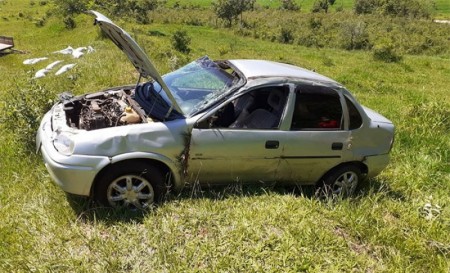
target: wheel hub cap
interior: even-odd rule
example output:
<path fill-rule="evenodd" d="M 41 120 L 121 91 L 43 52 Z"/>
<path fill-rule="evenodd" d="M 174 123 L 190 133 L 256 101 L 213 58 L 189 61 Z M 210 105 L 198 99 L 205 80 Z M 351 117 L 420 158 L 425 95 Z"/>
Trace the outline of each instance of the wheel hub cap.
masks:
<path fill-rule="evenodd" d="M 141 176 L 133 175 L 125 175 L 120 177 L 115 180 L 109 185 L 107 193 L 107 197 L 108 201 L 111 206 L 118 207 L 122 206 L 126 207 L 142 209 L 149 207 L 153 203 L 154 199 L 154 191 L 152 186 L 148 180 Z"/>

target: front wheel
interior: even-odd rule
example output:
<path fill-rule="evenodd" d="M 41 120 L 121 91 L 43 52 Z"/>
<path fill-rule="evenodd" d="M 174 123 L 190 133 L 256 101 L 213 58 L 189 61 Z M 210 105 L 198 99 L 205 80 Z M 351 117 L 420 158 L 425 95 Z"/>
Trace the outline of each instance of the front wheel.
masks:
<path fill-rule="evenodd" d="M 329 196 L 327 197 L 334 196 L 347 197 L 353 195 L 358 185 L 361 181 L 361 170 L 357 167 L 353 165 L 344 165 L 333 170 L 326 174 L 319 185 L 317 192 L 320 197 Z"/>
<path fill-rule="evenodd" d="M 122 207 L 130 209 L 146 209 L 150 207 L 156 202 L 160 200 L 165 190 L 163 178 L 160 171 L 156 168 L 140 162 L 129 163 L 121 164 L 110 169 L 99 180 L 95 188 L 94 194 L 94 198 L 100 203 L 107 206 L 118 207 Z"/>

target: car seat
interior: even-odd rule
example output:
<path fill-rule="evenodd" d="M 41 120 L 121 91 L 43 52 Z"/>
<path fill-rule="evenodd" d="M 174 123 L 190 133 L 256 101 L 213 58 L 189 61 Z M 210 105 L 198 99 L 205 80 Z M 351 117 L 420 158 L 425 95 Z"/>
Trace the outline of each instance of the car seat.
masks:
<path fill-rule="evenodd" d="M 233 128 L 243 128 L 264 129 L 268 129 L 273 128 L 277 126 L 284 108 L 286 97 L 281 90 L 277 89 L 272 89 L 269 94 L 267 101 L 270 110 L 265 109 L 261 108 L 257 109 L 252 112 L 241 121 L 237 120 L 229 127 Z"/>

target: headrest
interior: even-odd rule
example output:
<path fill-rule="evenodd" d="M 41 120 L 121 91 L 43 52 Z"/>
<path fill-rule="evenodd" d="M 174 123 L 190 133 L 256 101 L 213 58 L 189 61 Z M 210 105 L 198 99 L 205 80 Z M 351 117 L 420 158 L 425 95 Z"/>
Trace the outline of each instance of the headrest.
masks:
<path fill-rule="evenodd" d="M 274 110 L 275 111 L 280 112 L 283 110 L 285 103 L 286 96 L 285 95 L 281 90 L 277 89 L 271 89 L 271 90 L 268 97 L 268 103 Z"/>

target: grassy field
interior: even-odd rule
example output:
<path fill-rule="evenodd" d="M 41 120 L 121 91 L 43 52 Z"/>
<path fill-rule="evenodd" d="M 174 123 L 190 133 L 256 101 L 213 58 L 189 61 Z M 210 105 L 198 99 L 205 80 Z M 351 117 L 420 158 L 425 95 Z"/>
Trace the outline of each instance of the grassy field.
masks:
<path fill-rule="evenodd" d="M 436 7 L 436 12 L 435 16 L 439 18 L 450 18 L 450 1 L 446 0 L 434 0 Z M 167 0 L 167 6 L 173 7 L 175 3 L 182 5 L 190 5 L 204 7 L 210 7 L 214 0 L 192 0 L 188 1 L 182 0 Z M 345 9 L 352 9 L 353 7 L 354 0 L 336 0 L 334 6 L 329 9 L 334 11 L 337 7 L 341 7 Z M 256 0 L 256 4 L 262 7 L 279 8 L 281 1 L 273 0 Z M 309 12 L 311 9 L 315 0 L 296 0 L 295 2 L 300 6 L 302 11 Z"/>
<path fill-rule="evenodd" d="M 397 131 L 391 164 L 381 175 L 367 183 L 356 196 L 345 200 L 329 200 L 322 202 L 310 196 L 308 188 L 303 193 L 283 188 L 262 188 L 238 185 L 211 189 L 187 188 L 183 192 L 169 194 L 165 203 L 149 213 L 132 213 L 96 207 L 86 200 L 66 195 L 51 180 L 39 156 L 24 147 L 23 141 L 32 141 L 34 137 L 24 121 L 17 121 L 16 128 L 6 119 L 11 109 L 7 103 L 30 99 L 41 100 L 67 90 L 80 94 L 136 81 L 137 75 L 132 66 L 109 40 L 102 39 L 90 16 L 82 15 L 76 17 L 78 27 L 67 31 L 58 18 L 48 16 L 43 27 L 35 26 L 50 7 L 26 0 L 14 1 L 0 1 L 0 35 L 14 36 L 17 48 L 28 53 L 0 56 L 0 111 L 4 112 L 0 122 L 0 272 L 331 272 L 450 272 L 450 101 L 448 97 L 450 82 L 450 55 L 431 56 L 407 55 L 399 63 L 385 63 L 374 60 L 371 52 L 308 48 L 238 36 L 228 29 L 170 24 L 157 21 L 148 25 L 137 25 L 130 22 L 120 22 L 148 52 L 162 74 L 177 65 L 206 54 L 213 58 L 254 58 L 293 63 L 336 79 L 353 92 L 361 103 L 381 113 L 394 122 Z M 78 64 L 70 73 L 32 80 L 35 71 L 58 59 Z M 170 35 L 182 27 L 192 39 L 190 55 L 181 55 L 170 48 Z M 50 53 L 68 46 L 74 47 L 92 45 L 97 51 L 75 60 Z M 31 66 L 22 64 L 25 59 L 46 56 L 50 59 Z"/>

